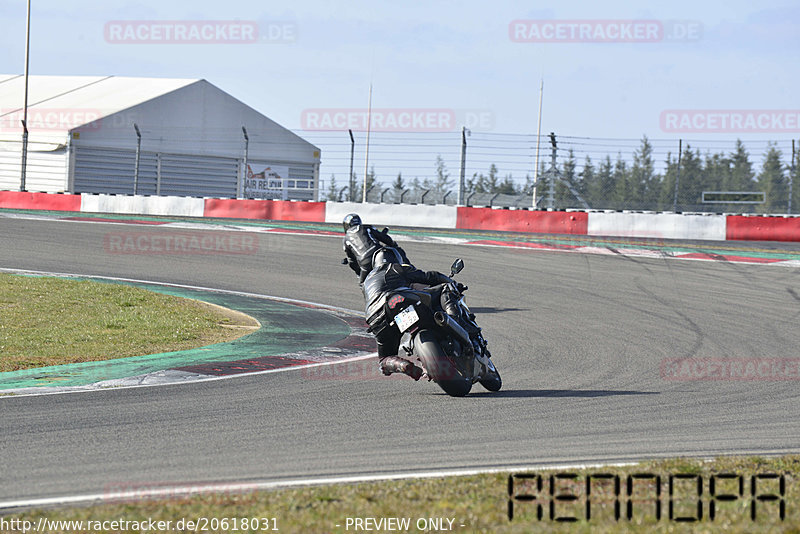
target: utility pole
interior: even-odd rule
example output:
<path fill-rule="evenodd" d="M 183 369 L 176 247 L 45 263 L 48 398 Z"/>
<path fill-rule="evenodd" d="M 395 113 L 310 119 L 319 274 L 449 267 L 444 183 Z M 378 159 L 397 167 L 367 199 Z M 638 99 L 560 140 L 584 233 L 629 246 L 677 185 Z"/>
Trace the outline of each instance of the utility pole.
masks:
<path fill-rule="evenodd" d="M 351 142 L 349 185 L 348 195 L 351 202 L 355 202 L 355 179 L 353 171 L 354 157 L 354 149 L 355 143 L 353 134 L 352 129 L 348 130 Z"/>
<path fill-rule="evenodd" d="M 793 185 L 793 178 L 796 171 L 796 167 L 797 155 L 795 141 L 793 138 L 792 143 L 792 160 L 789 176 L 789 184 L 788 204 L 787 213 L 790 214 L 792 213 L 792 207 Z"/>
<path fill-rule="evenodd" d="M 541 129 L 542 103 L 543 97 L 543 77 L 540 81 L 539 104 L 536 149 L 536 154 L 534 167 L 533 180 L 532 203 L 532 208 L 536 209 L 537 201 L 537 188 L 539 164 Z"/>
<path fill-rule="evenodd" d="M 21 161 L 21 168 L 20 191 L 26 191 L 26 174 L 27 158 L 28 136 L 27 120 L 28 102 L 29 57 L 31 0 L 28 0 L 27 5 L 26 30 L 26 47 L 25 58 L 24 81 L 24 96 L 23 117 L 22 121 L 23 131 Z"/>
<path fill-rule="evenodd" d="M 372 83 L 370 83 L 369 92 L 367 123 L 367 130 L 366 141 L 365 156 L 364 177 L 364 181 L 362 203 L 366 203 L 367 199 L 367 183 L 368 169 L 369 147 L 371 124 Z"/>

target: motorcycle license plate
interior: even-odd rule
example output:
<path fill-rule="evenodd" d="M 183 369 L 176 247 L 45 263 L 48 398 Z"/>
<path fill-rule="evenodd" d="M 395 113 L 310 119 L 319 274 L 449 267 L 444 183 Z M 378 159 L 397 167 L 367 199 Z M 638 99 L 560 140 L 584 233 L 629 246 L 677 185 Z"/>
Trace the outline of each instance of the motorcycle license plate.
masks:
<path fill-rule="evenodd" d="M 419 319 L 419 317 L 414 306 L 410 306 L 399 313 L 395 317 L 395 323 L 400 331 L 403 332 L 415 324 Z"/>

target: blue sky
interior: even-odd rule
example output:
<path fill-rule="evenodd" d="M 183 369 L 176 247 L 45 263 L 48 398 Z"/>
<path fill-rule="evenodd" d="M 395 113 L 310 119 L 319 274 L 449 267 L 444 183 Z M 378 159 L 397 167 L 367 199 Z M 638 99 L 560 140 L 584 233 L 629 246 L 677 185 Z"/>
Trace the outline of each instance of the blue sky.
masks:
<path fill-rule="evenodd" d="M 528 137 L 505 137 L 499 134 L 536 134 L 539 80 L 544 79 L 542 131 L 566 136 L 620 140 L 604 143 L 612 153 L 636 146 L 643 134 L 654 140 L 659 158 L 680 138 L 695 139 L 695 146 L 727 151 L 737 137 L 750 141 L 756 166 L 765 140 L 776 140 L 784 151 L 791 148 L 791 138 L 800 139 L 800 128 L 790 132 L 674 133 L 664 131 L 659 120 L 664 110 L 799 110 L 800 4 L 795 1 L 657 2 L 439 2 L 349 2 L 295 1 L 290 4 L 248 1 L 137 2 L 75 0 L 69 3 L 33 0 L 30 69 L 33 74 L 109 75 L 204 78 L 293 131 L 302 129 L 304 110 L 366 109 L 369 84 L 373 83 L 373 108 L 395 110 L 452 110 L 458 121 L 481 116 L 484 124 L 472 124 L 474 144 L 486 143 L 474 165 L 487 165 L 496 149 L 498 160 L 517 176 L 527 164 L 501 154 L 504 140 L 529 143 Z M 111 21 L 236 21 L 254 22 L 267 39 L 256 43 L 151 44 L 109 42 L 103 31 Z M 648 42 L 514 42 L 508 33 L 511 22 L 518 20 L 556 23 L 648 20 L 659 22 L 668 31 L 692 28 L 691 38 Z M 1 73 L 24 72 L 25 2 L 2 0 Z M 407 176 L 432 174 L 433 147 L 416 161 L 411 153 L 382 163 L 377 133 L 373 163 L 380 175 L 395 175 L 399 168 Z M 457 172 L 460 124 L 449 135 L 392 134 L 399 145 L 422 148 L 440 141 L 451 172 Z M 340 170 L 350 138 L 309 131 L 303 135 L 323 148 L 323 177 Z M 600 157 L 599 146 L 582 153 L 577 143 L 578 156 Z"/>

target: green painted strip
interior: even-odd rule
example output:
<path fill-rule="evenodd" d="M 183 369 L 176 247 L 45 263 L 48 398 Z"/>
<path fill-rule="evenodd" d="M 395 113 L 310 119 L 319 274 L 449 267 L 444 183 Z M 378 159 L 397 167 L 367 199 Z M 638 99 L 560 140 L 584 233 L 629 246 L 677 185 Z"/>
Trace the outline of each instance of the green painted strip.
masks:
<path fill-rule="evenodd" d="M 222 343 L 194 349 L 94 362 L 86 362 L 0 373 L 0 390 L 44 386 L 81 386 L 101 381 L 124 378 L 179 367 L 204 363 L 233 361 L 266 356 L 273 356 L 327 346 L 350 335 L 350 328 L 345 322 L 326 312 L 267 299 L 229 294 L 145 284 L 132 283 L 132 285 L 161 293 L 200 300 L 243 312 L 257 319 L 263 326 L 256 331 L 231 342 Z"/>

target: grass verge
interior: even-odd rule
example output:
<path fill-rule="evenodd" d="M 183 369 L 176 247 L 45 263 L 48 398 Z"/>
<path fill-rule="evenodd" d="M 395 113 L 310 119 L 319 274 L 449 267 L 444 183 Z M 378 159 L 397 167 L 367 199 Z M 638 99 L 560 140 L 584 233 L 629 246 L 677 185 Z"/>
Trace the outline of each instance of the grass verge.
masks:
<path fill-rule="evenodd" d="M 634 465 L 580 469 L 516 472 L 510 488 L 509 473 L 312 487 L 238 493 L 222 493 L 154 500 L 141 500 L 85 507 L 32 511 L 4 518 L 36 523 L 45 517 L 48 521 L 83 521 L 84 528 L 98 521 L 127 521 L 125 532 L 153 532 L 158 521 L 169 530 L 191 532 L 285 532 L 294 533 L 403 532 L 507 533 L 556 532 L 608 533 L 699 532 L 765 533 L 800 531 L 800 501 L 796 484 L 800 471 L 800 456 L 775 457 L 724 457 L 709 461 L 682 459 L 645 462 Z M 143 494 L 148 488 L 143 484 L 111 489 Z M 509 502 L 513 502 L 513 515 L 510 519 Z M 576 518 L 568 522 L 557 518 Z"/>
<path fill-rule="evenodd" d="M 57 278 L 25 276 L 0 273 L 0 372 L 87 361 L 95 361 L 181 350 L 232 340 L 252 331 L 257 322 L 245 315 L 197 301 L 161 294 L 131 286 Z"/>

